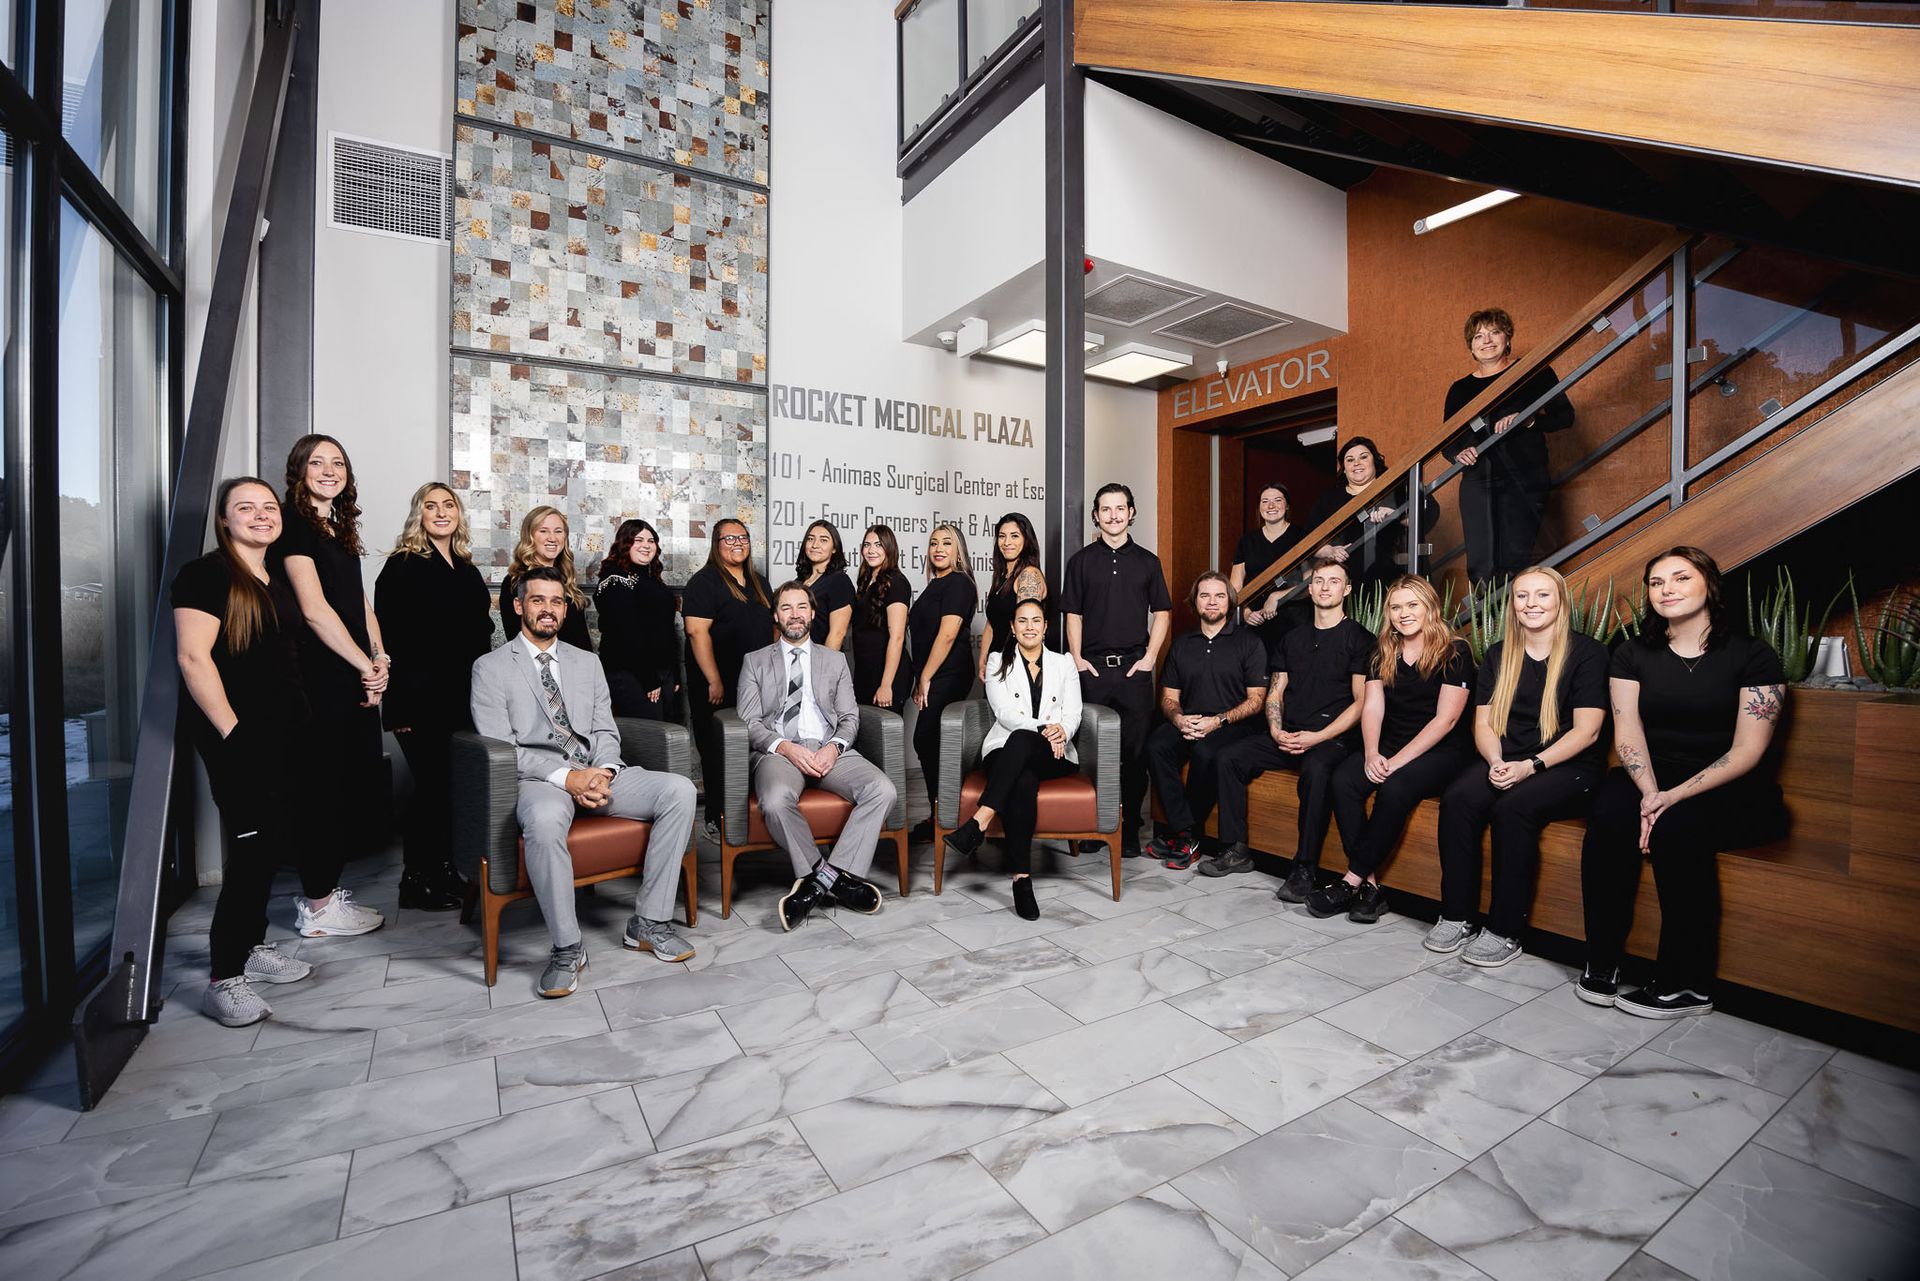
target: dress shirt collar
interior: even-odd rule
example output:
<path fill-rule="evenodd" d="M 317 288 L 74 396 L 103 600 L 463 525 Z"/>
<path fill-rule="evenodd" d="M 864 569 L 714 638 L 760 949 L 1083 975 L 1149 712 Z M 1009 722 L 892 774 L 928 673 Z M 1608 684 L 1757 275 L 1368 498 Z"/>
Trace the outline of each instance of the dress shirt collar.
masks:
<path fill-rule="evenodd" d="M 557 635 L 544 650 L 536 643 L 527 629 L 523 626 L 517 637 L 537 662 L 542 655 L 553 655 L 557 665 L 559 641 Z"/>

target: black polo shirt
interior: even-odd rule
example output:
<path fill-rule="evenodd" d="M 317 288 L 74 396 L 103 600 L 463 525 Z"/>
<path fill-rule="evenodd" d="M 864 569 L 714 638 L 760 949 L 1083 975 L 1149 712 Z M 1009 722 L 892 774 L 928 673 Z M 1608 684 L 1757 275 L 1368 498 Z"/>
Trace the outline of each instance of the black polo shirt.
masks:
<path fill-rule="evenodd" d="M 1309 624 L 1296 627 L 1284 635 L 1272 653 L 1273 672 L 1286 672 L 1288 679 L 1283 701 L 1283 728 L 1289 731 L 1317 731 L 1323 729 L 1354 703 L 1352 676 L 1368 674 L 1376 638 L 1353 620 L 1344 618 L 1332 628 L 1321 629 Z"/>
<path fill-rule="evenodd" d="M 1263 641 L 1254 630 L 1230 624 L 1211 639 L 1198 629 L 1181 635 L 1172 642 L 1160 678 L 1164 688 L 1179 691 L 1182 713 L 1207 716 L 1222 714 L 1245 701 L 1248 688 L 1258 689 L 1266 684 L 1267 651 Z"/>
<path fill-rule="evenodd" d="M 1084 658 L 1143 650 L 1148 642 L 1151 613 L 1171 611 L 1172 606 L 1160 560 L 1130 537 L 1116 549 L 1100 538 L 1082 548 L 1067 562 L 1060 606 L 1064 613 L 1081 615 L 1081 654 Z"/>

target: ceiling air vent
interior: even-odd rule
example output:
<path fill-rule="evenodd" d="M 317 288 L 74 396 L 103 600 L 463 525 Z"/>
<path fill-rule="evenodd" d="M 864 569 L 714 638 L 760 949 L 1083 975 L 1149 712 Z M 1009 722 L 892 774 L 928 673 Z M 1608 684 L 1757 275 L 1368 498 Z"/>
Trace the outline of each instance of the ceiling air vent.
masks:
<path fill-rule="evenodd" d="M 1223 347 L 1292 323 L 1289 318 L 1258 311 L 1233 303 L 1222 303 L 1153 331 L 1155 334 L 1203 346 Z"/>
<path fill-rule="evenodd" d="M 1129 274 L 1124 274 L 1088 294 L 1086 300 L 1086 316 L 1112 324 L 1130 326 L 1139 324 L 1201 298 L 1199 293 Z"/>
<path fill-rule="evenodd" d="M 386 144 L 335 132 L 329 135 L 330 226 L 415 240 L 439 242 L 447 240 L 451 224 L 452 161 L 449 155 Z"/>

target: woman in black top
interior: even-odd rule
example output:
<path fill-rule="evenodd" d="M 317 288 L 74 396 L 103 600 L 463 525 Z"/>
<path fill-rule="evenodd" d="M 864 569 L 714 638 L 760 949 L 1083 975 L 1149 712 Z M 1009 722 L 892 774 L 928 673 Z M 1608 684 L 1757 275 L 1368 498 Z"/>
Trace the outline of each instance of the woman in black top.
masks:
<path fill-rule="evenodd" d="M 312 433 L 297 440 L 287 458 L 282 534 L 268 554 L 270 568 L 288 579 L 308 628 L 302 636 L 301 671 L 312 713 L 313 764 L 318 774 L 308 781 L 309 795 L 325 797 L 331 810 L 350 819 L 332 834 L 342 865 L 371 810 L 366 801 L 381 755 L 380 722 L 375 707 L 387 688 L 390 666 L 374 611 L 363 586 L 356 486 L 351 465 L 337 439 Z M 365 934 L 384 923 L 379 912 L 351 903 L 349 892 L 336 886 L 330 894 L 313 895 L 311 883 L 305 896 L 295 896 L 296 928 L 305 937 Z"/>
<path fill-rule="evenodd" d="M 246 477 L 223 481 L 216 496 L 216 550 L 184 566 L 171 586 L 178 661 L 188 700 L 183 712 L 209 775 L 230 848 L 210 930 L 210 984 L 202 999 L 203 1012 L 230 1027 L 250 1024 L 270 1016 L 271 1009 L 250 984 L 294 982 L 309 976 L 311 965 L 280 954 L 264 940 L 271 885 L 283 851 L 295 854 L 306 891 L 320 897 L 332 889 L 337 870 L 298 796 L 306 788 L 308 705 L 299 667 L 298 642 L 305 629 L 294 593 L 284 575 L 269 572 L 266 553 L 283 531 L 280 504 L 267 481 Z"/>
<path fill-rule="evenodd" d="M 607 679 L 615 715 L 653 720 L 680 720 L 680 687 L 675 620 L 679 603 L 664 581 L 659 533 L 646 520 L 628 519 L 619 524 L 612 546 L 598 567 L 595 600 L 600 632 L 599 656 Z"/>
<path fill-rule="evenodd" d="M 939 784 L 938 763 L 941 715 L 947 705 L 968 695 L 975 677 L 965 632 L 977 608 L 978 594 L 962 533 L 957 526 L 942 523 L 931 531 L 927 552 L 929 583 L 910 608 L 909 628 L 916 671 L 914 701 L 919 710 L 912 741 L 931 798 L 937 795 Z M 909 838 L 916 842 L 933 839 L 930 818 L 916 825 Z"/>
<path fill-rule="evenodd" d="M 865 531 L 860 548 L 861 561 L 851 633 L 852 661 L 856 701 L 885 709 L 904 710 L 912 689 L 912 668 L 905 651 L 911 592 L 900 566 L 897 540 L 889 525 L 875 524 Z"/>
<path fill-rule="evenodd" d="M 1237 544 L 1229 575 L 1229 582 L 1237 600 L 1245 585 L 1282 557 L 1303 537 L 1304 529 L 1290 522 L 1290 492 L 1278 482 L 1263 486 L 1258 499 L 1262 525 L 1244 533 Z M 1256 628 L 1270 651 L 1282 635 L 1312 610 L 1301 592 L 1289 608 L 1278 601 L 1281 592 L 1270 585 L 1259 593 L 1259 604 L 1244 603 L 1240 609 L 1244 623 Z"/>
<path fill-rule="evenodd" d="M 1710 1012 L 1719 923 L 1718 853 L 1777 840 L 1787 832 L 1780 787 L 1760 769 L 1784 704 L 1786 679 L 1777 654 L 1762 641 L 1733 631 L 1725 614 L 1719 570 L 1711 556 L 1697 547 L 1677 546 L 1648 562 L 1643 573 L 1652 614 L 1642 635 L 1621 645 L 1612 658 L 1610 685 L 1621 765 L 1601 783 L 1583 847 L 1582 874 L 1589 959 L 1576 990 L 1581 999 L 1647 1017 L 1673 1018 Z M 1641 990 L 1618 994 L 1619 968 L 1631 922 L 1643 854 L 1652 862 L 1660 904 L 1661 928 L 1654 980 Z"/>
<path fill-rule="evenodd" d="M 1393 517 L 1401 499 L 1391 492 L 1378 497 L 1376 506 L 1363 510 L 1357 518 L 1342 525 L 1330 541 L 1320 547 L 1316 555 L 1345 563 L 1356 589 L 1396 578 L 1403 572 L 1406 546 L 1406 516 Z M 1339 465 L 1344 487 L 1323 493 L 1311 509 L 1305 525 L 1308 531 L 1319 527 L 1349 501 L 1369 488 L 1387 468 L 1386 460 L 1370 437 L 1352 437 L 1340 450 Z M 1429 496 L 1422 496 L 1422 528 L 1430 531 L 1439 514 L 1438 504 Z M 1391 521 L 1392 529 L 1382 528 Z"/>
<path fill-rule="evenodd" d="M 996 527 L 993 572 L 984 602 L 985 624 L 978 641 L 977 671 L 984 681 L 989 656 L 1009 633 L 1015 604 L 1024 599 L 1046 600 L 1047 584 L 1039 563 L 1039 542 L 1029 518 L 1023 513 L 1011 512 L 1002 516 Z"/>
<path fill-rule="evenodd" d="M 1400 839 L 1411 812 L 1421 800 L 1441 794 L 1472 757 L 1463 718 L 1474 674 L 1468 644 L 1452 636 L 1433 588 L 1423 577 L 1403 576 L 1388 589 L 1381 632 L 1366 687 L 1361 719 L 1362 753 L 1347 758 L 1336 769 L 1330 784 L 1334 812 L 1349 865 L 1345 878 L 1309 894 L 1305 903 L 1313 916 L 1325 918 L 1344 911 L 1350 920 L 1373 924 L 1384 908 L 1378 875 Z M 1370 818 L 1365 799 L 1377 790 Z"/>
<path fill-rule="evenodd" d="M 1469 765 L 1441 797 L 1438 840 L 1442 874 L 1441 919 L 1425 938 L 1428 949 L 1445 953 L 1463 949 L 1463 961 L 1481 967 L 1501 966 L 1520 954 L 1519 935 L 1531 906 L 1540 832 L 1547 822 L 1585 814 L 1604 764 L 1607 651 L 1596 639 L 1571 631 L 1566 582 L 1556 570 L 1537 566 L 1526 569 L 1511 585 L 1503 641 L 1488 649 L 1476 679 L 1474 745 L 1482 760 Z M 1478 901 L 1481 878 L 1481 839 L 1491 825 L 1494 876 L 1486 926 L 1469 940 L 1467 920 Z"/>
<path fill-rule="evenodd" d="M 592 653 L 594 648 L 587 619 L 587 597 L 578 584 L 567 518 L 558 508 L 544 505 L 531 509 L 523 518 L 509 569 L 499 588 L 497 603 L 505 639 L 512 640 L 520 631 L 520 617 L 513 604 L 518 578 L 533 566 L 555 567 L 562 575 L 567 599 L 566 615 L 559 633 L 559 640 Z"/>
<path fill-rule="evenodd" d="M 809 525 L 801 541 L 794 577 L 814 591 L 816 610 L 810 635 L 812 642 L 836 651 L 844 650 L 852 618 L 855 592 L 853 583 L 845 572 L 847 563 L 838 529 L 828 521 L 818 520 Z"/>
<path fill-rule="evenodd" d="M 686 632 L 688 684 L 687 691 L 694 736 L 701 753 L 709 822 L 718 822 L 722 811 L 720 742 L 712 718 L 718 709 L 735 706 L 741 662 L 746 654 L 775 642 L 771 589 L 751 563 L 751 535 L 739 520 L 723 519 L 712 527 L 709 556 L 705 565 L 691 577 L 684 592 L 682 610 Z"/>
<path fill-rule="evenodd" d="M 1531 417 L 1521 421 L 1518 414 L 1548 394 L 1559 379 L 1552 367 L 1545 364 L 1475 417 L 1482 429 L 1467 425 L 1441 446 L 1445 457 L 1468 468 L 1460 477 L 1459 503 L 1467 550 L 1469 580 L 1477 584 L 1494 584 L 1530 564 L 1550 488 L 1549 458 L 1544 433 L 1562 431 L 1574 425 L 1575 411 L 1564 393 L 1554 395 Z M 1476 365 L 1472 372 L 1453 382 L 1446 394 L 1442 420 L 1452 419 L 1515 361 L 1512 345 L 1515 324 L 1505 310 L 1494 308 L 1473 312 L 1464 325 L 1464 337 Z"/>
<path fill-rule="evenodd" d="M 461 907 L 470 886 L 452 862 L 450 764 L 451 736 L 457 730 L 471 729 L 470 694 L 472 664 L 491 649 L 493 629 L 487 585 L 471 558 L 470 528 L 462 505 L 450 484 L 432 481 L 415 491 L 404 528 L 375 583 L 375 608 L 388 647 L 397 659 L 382 705 L 383 721 L 402 749 L 414 784 L 404 832 L 404 866 L 398 904 L 404 908 L 435 911 Z"/>

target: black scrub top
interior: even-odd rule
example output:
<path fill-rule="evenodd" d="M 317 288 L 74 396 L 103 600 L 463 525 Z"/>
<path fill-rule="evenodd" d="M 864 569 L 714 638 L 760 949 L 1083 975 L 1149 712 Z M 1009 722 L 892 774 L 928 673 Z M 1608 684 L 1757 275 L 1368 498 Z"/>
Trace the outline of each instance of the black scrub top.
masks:
<path fill-rule="evenodd" d="M 388 688 L 381 702 L 383 722 L 388 728 L 453 730 L 470 727 L 471 668 L 475 660 L 489 652 L 494 632 L 490 597 L 482 575 L 469 559 L 450 560 L 431 548 L 426 553 L 399 553 L 388 557 L 375 582 L 375 607 L 386 647 L 393 659 Z"/>
<path fill-rule="evenodd" d="M 1351 677 L 1368 673 L 1375 639 L 1365 628 L 1344 617 L 1334 627 L 1322 629 L 1310 623 L 1287 632 L 1273 656 L 1273 672 L 1286 672 L 1288 679 L 1283 702 L 1283 728 L 1289 731 L 1321 731 L 1354 703 Z"/>
<path fill-rule="evenodd" d="M 811 641 L 816 644 L 825 644 L 828 637 L 832 612 L 838 609 L 853 606 L 855 595 L 853 582 L 844 570 L 825 573 L 811 586 L 815 596 L 816 612 L 811 631 Z M 843 637 L 843 647 L 847 644 Z"/>
<path fill-rule="evenodd" d="M 170 602 L 174 609 L 192 609 L 212 616 L 222 623 L 211 654 L 229 703 L 242 726 L 295 728 L 309 722 L 309 705 L 300 670 L 300 639 L 308 632 L 291 585 L 282 574 L 275 574 L 266 585 L 273 609 L 248 647 L 237 654 L 232 652 L 224 623 L 231 580 L 225 554 L 215 550 L 183 566 L 170 588 Z M 204 751 L 219 739 L 190 696 L 182 700 L 191 709 L 192 733 Z"/>
<path fill-rule="evenodd" d="M 1181 711 L 1187 715 L 1216 716 L 1245 702 L 1248 689 L 1257 689 L 1267 684 L 1268 652 L 1257 631 L 1231 623 L 1211 638 L 1198 628 L 1173 640 L 1160 676 L 1163 689 L 1179 690 Z"/>
<path fill-rule="evenodd" d="M 968 625 L 976 609 L 979 592 L 972 580 L 963 572 L 954 571 L 930 580 L 912 605 L 909 616 L 909 637 L 916 671 L 923 678 L 942 677 L 971 680 L 973 667 Z M 924 668 L 938 635 L 942 621 L 947 615 L 961 618 L 961 627 L 937 672 L 926 672 Z"/>
<path fill-rule="evenodd" d="M 1435 718 L 1442 689 L 1449 686 L 1472 690 L 1475 675 L 1469 645 L 1458 638 L 1451 643 L 1445 657 L 1429 676 L 1422 676 L 1417 666 L 1398 659 L 1392 685 L 1383 684 L 1384 712 L 1378 745 L 1383 756 L 1392 757 L 1413 740 Z M 1471 712 L 1464 709 L 1453 729 L 1436 747 L 1467 744 L 1471 730 Z M 1368 679 L 1380 680 L 1377 648 Z"/>
<path fill-rule="evenodd" d="M 1787 684 L 1778 655 L 1771 647 L 1749 635 L 1733 634 L 1721 645 L 1712 646 L 1689 666 L 1662 640 L 1636 638 L 1621 645 L 1612 656 L 1610 676 L 1639 683 L 1638 708 L 1655 776 L 1666 787 L 1676 787 L 1731 750 L 1744 689 Z"/>
<path fill-rule="evenodd" d="M 749 564 L 742 567 L 748 582 L 737 586 L 742 595 L 737 598 L 722 577 L 725 571 L 712 566 L 703 567 L 690 578 L 682 598 L 683 618 L 709 620 L 715 660 L 729 703 L 737 691 L 741 664 L 745 655 L 775 642 L 771 590 Z M 698 668 L 688 643 L 689 679 L 697 679 Z M 756 582 L 769 603 L 762 604 L 754 589 Z"/>
<path fill-rule="evenodd" d="M 873 588 L 869 587 L 867 595 L 856 599 L 849 643 L 851 652 L 856 702 L 871 705 L 884 672 L 889 635 L 886 609 L 893 604 L 911 605 L 912 594 L 905 575 L 897 569 L 889 572 L 883 594 L 876 601 Z M 896 667 L 892 706 L 899 709 L 911 692 L 914 664 L 909 645 L 903 640 L 902 651 Z"/>
<path fill-rule="evenodd" d="M 285 577 L 285 560 L 291 556 L 311 558 L 325 598 L 357 646 L 371 656 L 372 649 L 366 619 L 366 597 L 359 558 L 333 538 L 324 537 L 312 523 L 287 508 L 282 533 L 268 553 L 269 574 L 277 580 Z M 307 627 L 299 629 L 300 668 L 314 712 L 323 717 L 342 717 L 358 709 L 366 696 L 359 672 L 322 643 Z"/>
<path fill-rule="evenodd" d="M 1543 740 L 1540 733 L 1540 711 L 1546 684 L 1546 662 L 1525 656 L 1500 745 L 1504 761 L 1526 760 L 1539 754 L 1571 729 L 1575 708 L 1607 708 L 1609 656 L 1605 646 L 1589 636 L 1573 632 L 1558 688 L 1557 701 L 1559 726 L 1552 739 Z M 1492 703 L 1504 646 L 1516 641 L 1498 643 L 1488 648 L 1476 679 L 1476 707 Z M 1597 772 L 1605 764 L 1606 746 L 1604 732 L 1588 749 L 1566 763 Z"/>

